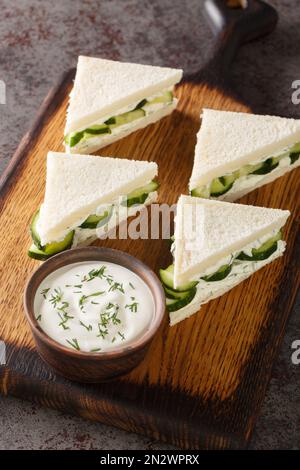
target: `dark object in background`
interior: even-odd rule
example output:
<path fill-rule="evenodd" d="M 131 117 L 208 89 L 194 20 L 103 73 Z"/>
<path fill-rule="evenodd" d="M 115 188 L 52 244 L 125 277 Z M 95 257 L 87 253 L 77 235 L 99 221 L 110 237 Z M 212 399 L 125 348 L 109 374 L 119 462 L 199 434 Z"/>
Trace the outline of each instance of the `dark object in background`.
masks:
<path fill-rule="evenodd" d="M 209 79 L 213 81 L 213 74 L 224 80 L 227 72 L 239 48 L 244 44 L 264 36 L 270 33 L 275 29 L 278 19 L 278 15 L 275 9 L 266 3 L 260 0 L 249 0 L 246 9 L 238 8 L 229 8 L 223 0 L 206 0 L 204 4 L 204 14 L 212 31 L 217 38 L 213 60 L 207 64 L 206 70 L 211 68 L 213 73 L 211 73 Z"/>
<path fill-rule="evenodd" d="M 227 6 L 231 8 L 247 8 L 248 4 L 248 1 L 246 0 L 227 0 Z"/>

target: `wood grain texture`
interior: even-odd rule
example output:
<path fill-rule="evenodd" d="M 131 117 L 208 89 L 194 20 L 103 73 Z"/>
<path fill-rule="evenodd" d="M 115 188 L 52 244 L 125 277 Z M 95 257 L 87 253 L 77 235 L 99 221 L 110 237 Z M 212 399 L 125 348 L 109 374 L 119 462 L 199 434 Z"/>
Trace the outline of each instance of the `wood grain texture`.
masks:
<path fill-rule="evenodd" d="M 168 442 L 183 448 L 243 448 L 249 440 L 269 379 L 272 365 L 283 335 L 299 284 L 299 271 L 297 267 L 296 236 L 299 226 L 298 202 L 294 195 L 299 193 L 299 172 L 295 171 L 243 198 L 240 202 L 277 208 L 289 209 L 292 213 L 285 232 L 288 246 L 285 256 L 260 271 L 227 294 L 203 307 L 199 313 L 170 329 L 166 315 L 164 324 L 141 365 L 130 374 L 114 382 L 98 385 L 82 385 L 69 382 L 57 376 L 38 358 L 23 311 L 22 294 L 27 277 L 37 267 L 37 263 L 27 257 L 26 250 L 30 242 L 28 228 L 32 215 L 43 199 L 45 179 L 45 158 L 48 150 L 61 151 L 68 92 L 71 86 L 69 75 L 44 108 L 42 123 L 19 152 L 16 166 L 6 178 L 0 216 L 1 237 L 0 241 L 1 259 L 0 287 L 1 291 L 0 316 L 0 338 L 7 343 L 7 366 L 0 368 L 0 391 L 5 395 L 14 395 L 69 412 Z M 179 86 L 176 93 L 180 99 L 178 109 L 169 117 L 102 150 L 101 155 L 156 161 L 159 166 L 160 202 L 175 203 L 181 193 L 186 193 L 192 164 L 201 107 L 240 111 L 248 111 L 246 107 L 221 91 L 202 83 L 186 82 Z M 169 245 L 166 240 L 108 240 L 96 244 L 126 251 L 140 259 L 156 271 L 170 262 Z"/>

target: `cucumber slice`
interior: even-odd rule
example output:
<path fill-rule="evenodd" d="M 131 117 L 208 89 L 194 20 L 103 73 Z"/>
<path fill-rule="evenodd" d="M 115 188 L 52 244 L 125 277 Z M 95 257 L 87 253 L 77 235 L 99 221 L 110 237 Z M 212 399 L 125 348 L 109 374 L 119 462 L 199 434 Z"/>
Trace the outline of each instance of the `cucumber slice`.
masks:
<path fill-rule="evenodd" d="M 105 124 L 112 128 L 122 125 L 127 124 L 137 119 L 139 119 L 145 116 L 146 114 L 144 110 L 139 108 L 138 108 L 120 115 L 112 117 L 106 121 L 105 120 Z"/>
<path fill-rule="evenodd" d="M 32 244 L 29 249 L 28 252 L 28 256 L 37 260 L 39 260 L 43 261 L 49 258 L 49 256 L 45 254 L 45 252 L 44 251 L 39 249 L 35 244 Z"/>
<path fill-rule="evenodd" d="M 30 231 L 31 237 L 34 242 L 34 243 L 38 249 L 42 249 L 43 248 L 41 244 L 40 237 L 37 230 L 37 225 L 39 218 L 40 213 L 40 209 L 38 209 L 34 215 L 30 226 Z"/>
<path fill-rule="evenodd" d="M 272 171 L 278 166 L 281 159 L 287 157 L 287 152 L 276 157 L 272 157 L 262 162 L 252 165 L 246 165 L 240 169 L 240 176 L 242 176 L 250 174 L 256 174 L 261 175 L 266 174 Z"/>
<path fill-rule="evenodd" d="M 88 217 L 80 226 L 80 228 L 86 228 L 93 229 L 98 228 L 106 224 L 110 219 L 112 215 L 113 211 L 113 206 L 112 206 L 102 214 L 100 215 L 93 214 Z"/>
<path fill-rule="evenodd" d="M 182 285 L 178 287 L 175 290 L 174 285 L 174 266 L 172 263 L 168 268 L 159 270 L 161 280 L 164 285 L 168 288 L 173 289 L 171 290 L 182 292 L 190 290 L 196 287 L 198 283 L 197 281 L 193 281 Z"/>
<path fill-rule="evenodd" d="M 111 132 L 111 130 L 107 125 L 103 124 L 96 124 L 94 125 L 89 127 L 82 131 L 78 132 L 73 132 L 69 134 L 65 137 L 65 142 L 71 147 L 72 147 L 76 146 L 79 142 L 83 140 L 84 141 L 97 135 L 106 134 L 112 133 Z"/>
<path fill-rule="evenodd" d="M 167 91 L 161 95 L 156 97 L 149 101 L 148 99 L 146 105 L 150 105 L 160 103 L 169 103 L 173 101 L 173 94 L 171 91 Z"/>
<path fill-rule="evenodd" d="M 109 133 L 111 133 L 111 132 L 108 126 L 104 124 L 97 124 L 92 126 L 91 126 L 86 129 L 83 131 L 85 135 L 91 136 Z"/>
<path fill-rule="evenodd" d="M 169 312 L 172 312 L 180 309 L 184 307 L 190 303 L 192 301 L 196 294 L 197 290 L 198 289 L 194 288 L 190 290 L 182 293 L 183 295 L 179 298 L 175 298 L 169 299 L 171 298 L 166 298 L 166 307 Z"/>
<path fill-rule="evenodd" d="M 103 124 L 99 125 L 95 125 L 88 128 L 83 132 L 83 137 L 82 135 L 81 141 L 85 141 L 98 135 L 107 134 L 111 134 L 111 129 L 107 126 Z"/>
<path fill-rule="evenodd" d="M 137 197 L 131 197 L 131 198 L 126 200 L 126 203 L 123 204 L 127 206 L 127 207 L 131 207 L 131 206 L 144 204 L 146 200 L 148 197 L 148 193 L 144 193 Z"/>
<path fill-rule="evenodd" d="M 252 166 L 256 168 L 250 172 L 250 174 L 261 175 L 267 174 L 274 170 L 279 164 L 279 157 L 272 157 L 259 164 Z"/>
<path fill-rule="evenodd" d="M 280 160 L 286 156 L 286 154 L 282 154 L 284 155 L 280 155 L 276 157 L 272 157 L 271 160 L 272 160 L 272 164 L 274 167 L 274 165 L 278 166 L 275 164 L 279 164 Z"/>
<path fill-rule="evenodd" d="M 68 249 L 72 246 L 74 234 L 74 231 L 70 231 L 67 235 L 63 241 L 57 242 L 53 242 L 46 245 L 43 249 L 39 249 L 35 244 L 32 244 L 28 252 L 29 256 L 35 259 L 41 260 L 45 260 L 54 255 Z"/>
<path fill-rule="evenodd" d="M 294 145 L 290 150 L 290 152 L 291 152 L 294 153 L 292 152 L 299 153 L 300 151 L 300 142 L 299 142 L 295 144 Z"/>
<path fill-rule="evenodd" d="M 264 260 L 268 258 L 276 251 L 278 246 L 277 241 L 281 239 L 282 235 L 280 231 L 278 234 L 268 240 L 264 243 L 258 248 L 253 248 L 252 251 L 252 256 L 247 255 L 246 253 L 242 252 L 236 257 L 236 259 L 244 261 L 260 261 Z"/>
<path fill-rule="evenodd" d="M 191 192 L 191 196 L 203 198 L 209 198 L 210 196 L 210 191 L 209 187 L 205 186 L 200 186 L 200 187 L 192 189 Z"/>
<path fill-rule="evenodd" d="M 294 152 L 290 153 L 289 158 L 290 156 L 291 165 L 293 164 L 299 159 L 300 155 L 300 151 L 298 152 Z"/>
<path fill-rule="evenodd" d="M 237 173 L 238 173 L 238 176 L 236 177 L 240 177 L 245 176 L 249 174 L 255 169 L 260 167 L 260 164 L 256 165 L 245 165 L 242 167 L 240 169 Z"/>
<path fill-rule="evenodd" d="M 234 173 L 230 175 L 222 176 L 218 178 L 213 179 L 210 188 L 210 192 L 211 196 L 216 197 L 217 197 L 226 193 L 231 189 L 233 185 L 236 178 L 235 179 Z"/>
<path fill-rule="evenodd" d="M 185 298 L 186 294 L 190 292 L 190 290 L 186 291 L 179 291 L 171 289 L 165 286 L 164 285 L 165 294 L 166 292 L 166 297 L 170 299 L 180 299 Z"/>
<path fill-rule="evenodd" d="M 82 132 L 72 132 L 65 136 L 65 143 L 71 148 L 77 145 L 82 139 L 84 135 L 84 134 L 83 130 Z"/>
<path fill-rule="evenodd" d="M 252 256 L 247 255 L 246 253 L 242 252 L 238 255 L 236 259 L 244 261 L 259 261 L 264 260 L 270 257 L 277 249 L 277 242 L 274 242 L 272 245 L 267 248 L 265 248 L 264 252 L 260 252 L 254 251 L 255 249 L 252 250 Z"/>
<path fill-rule="evenodd" d="M 221 281 L 222 280 L 228 276 L 231 271 L 232 267 L 232 265 L 231 264 L 227 264 L 220 267 L 219 270 L 212 274 L 201 278 L 202 279 L 207 282 Z"/>
<path fill-rule="evenodd" d="M 150 183 L 135 190 L 128 194 L 125 201 L 121 204 L 130 207 L 136 205 L 143 204 L 146 200 L 149 194 L 149 193 L 153 192 L 157 190 L 159 186 L 159 183 L 155 181 L 151 181 Z"/>
<path fill-rule="evenodd" d="M 147 104 L 147 99 L 144 99 L 142 100 L 136 105 L 135 109 L 139 109 L 143 107 Z"/>
<path fill-rule="evenodd" d="M 58 242 L 53 242 L 46 245 L 43 249 L 44 253 L 49 256 L 51 256 L 67 249 L 69 249 L 72 245 L 75 231 L 74 230 L 70 232 L 69 232 L 63 240 Z"/>

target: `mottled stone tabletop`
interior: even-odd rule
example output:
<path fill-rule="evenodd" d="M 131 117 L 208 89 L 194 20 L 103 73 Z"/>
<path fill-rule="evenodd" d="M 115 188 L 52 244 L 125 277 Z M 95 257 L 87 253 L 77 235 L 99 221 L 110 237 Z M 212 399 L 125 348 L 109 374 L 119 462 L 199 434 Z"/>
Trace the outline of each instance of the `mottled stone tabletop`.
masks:
<path fill-rule="evenodd" d="M 7 84 L 7 105 L 0 105 L 0 172 L 4 168 L 13 154 L 22 136 L 29 126 L 44 96 L 63 71 L 75 65 L 78 54 L 94 55 L 115 59 L 180 67 L 189 72 L 196 71 L 202 66 L 213 43 L 213 38 L 202 16 L 203 0 L 62 0 L 58 2 L 38 0 L 0 0 L 0 79 Z M 280 20 L 276 31 L 266 38 L 243 47 L 231 70 L 231 78 L 237 93 L 251 103 L 254 110 L 263 113 L 270 113 L 300 118 L 300 106 L 291 104 L 292 82 L 300 78 L 300 0 L 269 0 L 279 11 Z M 0 397 L 0 449 L 169 449 L 166 445 L 154 442 L 134 434 L 126 433 L 104 425 L 92 423 L 16 399 Z M 300 368 L 291 363 L 291 343 L 300 337 L 299 308 L 295 307 L 283 343 L 272 374 L 272 378 L 250 447 L 254 449 L 300 449 Z"/>

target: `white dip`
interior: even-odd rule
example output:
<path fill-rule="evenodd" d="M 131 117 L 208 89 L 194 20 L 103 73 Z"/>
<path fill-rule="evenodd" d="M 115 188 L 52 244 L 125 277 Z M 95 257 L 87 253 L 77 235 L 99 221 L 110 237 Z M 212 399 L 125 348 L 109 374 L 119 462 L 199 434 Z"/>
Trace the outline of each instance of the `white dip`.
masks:
<path fill-rule="evenodd" d="M 59 343 L 71 349 L 89 352 L 103 352 L 116 349 L 128 344 L 141 335 L 147 330 L 154 314 L 154 301 L 150 290 L 143 280 L 130 270 L 114 263 L 95 261 L 88 261 L 68 265 L 55 271 L 45 278 L 37 290 L 34 302 L 34 308 L 35 316 L 44 332 Z"/>

